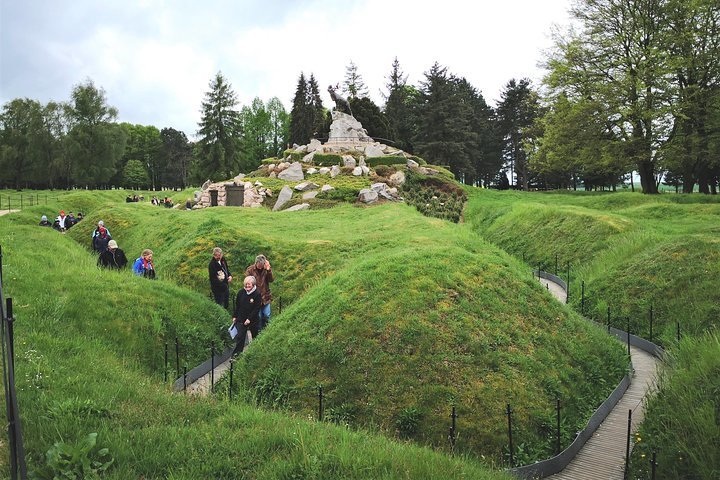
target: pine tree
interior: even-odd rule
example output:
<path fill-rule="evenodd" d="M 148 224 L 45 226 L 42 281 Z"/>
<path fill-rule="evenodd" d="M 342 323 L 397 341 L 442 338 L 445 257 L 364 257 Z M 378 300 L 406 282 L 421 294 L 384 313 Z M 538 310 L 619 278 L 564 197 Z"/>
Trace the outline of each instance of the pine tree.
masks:
<path fill-rule="evenodd" d="M 312 133 L 312 118 L 308 118 L 307 113 L 308 85 L 303 72 L 302 71 L 298 80 L 292 108 L 290 114 L 290 128 L 289 143 L 301 145 L 308 143 L 310 137 Z"/>
<path fill-rule="evenodd" d="M 241 135 L 240 120 L 240 114 L 235 108 L 237 104 L 237 97 L 231 86 L 223 76 L 219 71 L 210 83 L 210 91 L 206 92 L 204 101 L 202 103 L 202 114 L 198 132 L 200 139 L 198 143 L 200 157 L 196 173 L 201 178 L 219 177 L 228 178 L 240 172 L 240 139 Z"/>
<path fill-rule="evenodd" d="M 347 95 L 348 99 L 367 97 L 369 94 L 368 90 L 363 81 L 362 76 L 358 73 L 356 65 L 351 60 L 349 65 L 346 69 L 345 79 L 343 83 L 343 92 Z"/>
<path fill-rule="evenodd" d="M 388 91 L 387 95 L 383 94 L 386 101 L 384 111 L 389 130 L 388 135 L 390 139 L 393 139 L 396 146 L 408 152 L 413 153 L 413 148 L 412 140 L 415 130 L 415 123 L 413 119 L 413 115 L 414 105 L 418 97 L 418 91 L 413 87 L 407 85 L 407 76 L 402 72 L 397 56 L 393 62 L 391 71 L 386 86 Z"/>
<path fill-rule="evenodd" d="M 327 137 L 329 128 L 325 128 L 325 110 L 322 104 L 322 100 L 319 91 L 319 86 L 313 74 L 311 73 L 308 83 L 308 99 L 309 111 L 308 115 L 312 118 L 312 137 L 316 138 Z"/>

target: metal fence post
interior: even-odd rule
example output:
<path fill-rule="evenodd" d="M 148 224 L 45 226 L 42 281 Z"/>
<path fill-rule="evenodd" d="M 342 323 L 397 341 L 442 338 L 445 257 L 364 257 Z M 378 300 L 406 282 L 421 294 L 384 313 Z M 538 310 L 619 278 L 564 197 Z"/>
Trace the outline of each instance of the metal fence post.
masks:
<path fill-rule="evenodd" d="M 656 452 L 654 451 L 652 455 L 651 466 L 651 480 L 655 480 L 656 476 L 656 469 L 657 465 L 656 458 Z"/>
<path fill-rule="evenodd" d="M 456 420 L 457 418 L 455 405 L 453 405 L 451 415 L 450 414 L 451 420 L 451 425 L 449 431 L 449 441 L 452 449 L 454 450 L 455 445 L 456 441 Z"/>
<path fill-rule="evenodd" d="M 627 352 L 629 358 L 631 354 L 630 347 L 630 320 L 628 315 L 627 320 Z"/>
<path fill-rule="evenodd" d="M 679 342 L 681 339 L 681 335 L 680 324 L 678 320 L 677 325 L 677 341 Z"/>
<path fill-rule="evenodd" d="M 509 450 L 509 456 L 510 466 L 513 467 L 514 465 L 513 451 L 512 430 L 512 411 L 511 406 L 508 402 L 506 409 L 506 414 L 508 417 L 508 428 Z"/>
<path fill-rule="evenodd" d="M 279 297 L 279 309 L 278 314 L 281 314 L 282 312 L 282 297 Z"/>
<path fill-rule="evenodd" d="M 319 403 L 318 410 L 318 420 L 321 421 L 323 420 L 323 389 L 322 385 L 318 385 L 318 399 Z"/>
<path fill-rule="evenodd" d="M 176 373 L 178 376 L 180 372 L 179 359 L 179 342 L 177 337 L 175 337 L 175 341 L 176 365 Z"/>
<path fill-rule="evenodd" d="M 185 393 L 187 389 L 187 368 L 186 364 L 183 368 L 183 392 Z"/>
<path fill-rule="evenodd" d="M 211 369 L 210 373 L 211 385 L 211 393 L 214 393 L 214 382 L 215 356 L 215 346 L 213 341 L 211 344 Z"/>
<path fill-rule="evenodd" d="M 570 263 L 568 260 L 567 267 L 567 285 L 566 304 L 569 303 L 570 295 L 570 286 L 571 282 L 570 273 Z"/>
<path fill-rule="evenodd" d="M 626 443 L 626 452 L 625 461 L 624 476 L 624 480 L 628 479 L 629 472 L 630 458 L 630 443 L 631 433 L 632 413 L 632 409 L 629 409 L 628 418 L 628 425 Z"/>
<path fill-rule="evenodd" d="M 561 411 L 560 399 L 558 397 L 556 400 L 557 423 L 556 428 L 556 455 L 560 454 L 561 450 L 561 415 L 560 411 Z"/>

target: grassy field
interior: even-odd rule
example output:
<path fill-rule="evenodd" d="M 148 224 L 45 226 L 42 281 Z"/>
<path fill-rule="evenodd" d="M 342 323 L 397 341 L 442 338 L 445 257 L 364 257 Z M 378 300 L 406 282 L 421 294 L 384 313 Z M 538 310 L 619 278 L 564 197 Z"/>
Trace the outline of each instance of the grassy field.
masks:
<path fill-rule="evenodd" d="M 560 260 L 560 276 L 567 278 L 566 262 L 571 262 L 571 303 L 576 310 L 584 309 L 586 315 L 606 324 L 609 306 L 612 325 L 625 329 L 629 319 L 631 332 L 650 339 L 650 308 L 653 313 L 653 340 L 669 349 L 670 357 L 662 376 L 658 393 L 649 401 L 646 419 L 636 440 L 639 446 L 634 452 L 632 462 L 639 478 L 647 478 L 652 451 L 658 454 L 658 478 L 680 478 L 709 479 L 718 478 L 720 467 L 717 445 L 720 441 L 720 425 L 717 420 L 720 409 L 720 348 L 716 339 L 720 314 L 720 239 L 720 201 L 717 197 L 701 195 L 674 195 L 541 193 L 474 191 L 466 210 L 466 216 L 476 232 L 519 257 L 525 256 L 529 263 L 554 272 L 556 254 Z M 581 305 L 581 284 L 585 281 L 585 303 Z"/>
<path fill-rule="evenodd" d="M 62 195 L 55 204 L 28 208 L 0 219 L 6 294 L 16 301 L 19 398 L 31 466 L 43 474 L 44 454 L 55 444 L 103 462 L 102 454 L 81 444 L 91 432 L 115 460 L 103 478 L 505 478 L 483 466 L 503 463 L 507 401 L 515 408 L 516 458 L 527 461 L 549 455 L 553 440 L 549 435 L 555 397 L 565 398 L 563 433 L 565 443 L 623 375 L 625 362 L 622 347 L 554 301 L 531 278 L 525 266 L 484 241 L 467 227 L 424 217 L 406 205 L 390 204 L 369 208 L 345 206 L 323 211 L 271 213 L 263 209 L 219 208 L 188 212 L 124 203 L 124 192 L 73 192 Z M 192 366 L 208 356 L 209 343 L 224 344 L 229 315 L 208 300 L 206 266 L 214 245 L 223 247 L 236 279 L 258 252 L 268 255 L 276 271 L 275 308 L 282 296 L 284 309 L 236 366 L 243 388 L 232 403 L 223 397 L 200 399 L 171 394 L 163 379 L 163 343 L 180 339 L 183 363 Z M 160 280 L 153 282 L 129 274 L 96 270 L 89 248 L 90 232 L 102 218 L 131 261 L 145 248 L 153 248 Z M 35 226 L 41 213 L 61 209 L 86 211 L 87 218 L 64 235 Z M 452 404 L 458 407 L 458 440 L 454 457 L 424 447 L 447 450 L 448 415 Z M 327 417 L 340 425 L 313 422 L 316 385 L 325 386 Z"/>

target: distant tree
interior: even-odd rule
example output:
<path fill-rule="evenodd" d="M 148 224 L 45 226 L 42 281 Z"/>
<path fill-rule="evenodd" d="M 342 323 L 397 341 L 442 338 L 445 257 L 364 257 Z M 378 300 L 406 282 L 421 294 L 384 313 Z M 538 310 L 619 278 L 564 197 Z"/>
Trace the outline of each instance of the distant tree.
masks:
<path fill-rule="evenodd" d="M 368 90 L 364 83 L 362 77 L 358 72 L 357 66 L 351 60 L 349 65 L 346 68 L 345 78 L 343 84 L 343 93 L 347 95 L 348 99 L 367 97 L 369 95 Z"/>
<path fill-rule="evenodd" d="M 514 176 L 517 176 L 517 184 L 524 190 L 528 190 L 530 178 L 530 174 L 524 144 L 528 139 L 526 130 L 532 127 L 535 120 L 539 113 L 539 95 L 531 87 L 529 79 L 521 79 L 519 82 L 512 78 L 505 86 L 497 110 L 499 132 L 503 140 L 503 151 L 505 159 L 510 166 L 511 176 L 511 183 Z"/>
<path fill-rule="evenodd" d="M 425 81 L 421 82 L 419 102 L 417 109 L 417 133 L 414 141 L 419 155 L 436 164 L 445 165 L 459 178 L 475 175 L 472 159 L 477 142 L 477 136 L 472 127 L 473 108 L 466 96 L 466 90 L 463 86 L 464 80 L 447 74 L 447 69 L 435 63 L 425 75 Z"/>
<path fill-rule="evenodd" d="M 130 159 L 125 165 L 122 176 L 123 180 L 123 186 L 126 188 L 132 188 L 136 189 L 147 188 L 150 181 L 148 173 L 142 161 L 134 159 Z"/>
<path fill-rule="evenodd" d="M 246 157 L 243 159 L 242 172 L 248 172 L 254 170 L 260 164 L 261 160 L 268 157 L 269 155 L 272 126 L 270 116 L 262 100 L 256 97 L 252 102 L 250 106 L 243 107 L 241 111 L 241 120 L 243 135 L 243 151 Z"/>
<path fill-rule="evenodd" d="M 36 134 L 42 123 L 42 107 L 40 103 L 25 97 L 24 99 L 15 99 L 5 104 L 0 115 L 0 182 L 15 188 L 20 188 L 35 179 L 35 173 L 38 169 L 40 160 L 33 150 Z"/>
<path fill-rule="evenodd" d="M 153 126 L 134 125 L 127 123 L 122 123 L 121 126 L 125 131 L 127 135 L 126 147 L 124 153 L 122 162 L 123 166 L 131 159 L 140 160 L 144 165 L 149 178 L 149 187 L 155 190 L 161 187 L 161 178 L 162 172 L 165 168 L 164 162 L 164 158 L 161 154 L 162 142 L 159 130 Z"/>
<path fill-rule="evenodd" d="M 75 184 L 90 186 L 105 186 L 114 175 L 125 147 L 126 133 L 119 125 L 113 123 L 117 116 L 117 109 L 108 105 L 104 89 L 96 87 L 89 79 L 73 88 L 70 101 L 66 107 L 66 113 L 70 126 L 70 131 L 64 140 L 66 153 L 72 161 L 72 176 Z"/>
<path fill-rule="evenodd" d="M 236 94 L 221 72 L 218 72 L 209 84 L 210 89 L 205 95 L 202 105 L 202 115 L 199 124 L 198 157 L 195 166 L 199 178 L 228 178 L 240 172 L 241 146 L 241 129 L 240 114 L 235 108 L 238 102 Z"/>
<path fill-rule="evenodd" d="M 267 104 L 267 110 L 270 120 L 270 132 L 268 156 L 278 156 L 282 154 L 288 140 L 289 134 L 289 116 L 280 100 L 276 97 L 272 97 Z"/>
<path fill-rule="evenodd" d="M 384 111 L 390 131 L 388 138 L 394 140 L 396 146 L 408 152 L 413 153 L 412 141 L 416 132 L 416 124 L 413 117 L 419 94 L 416 88 L 407 84 L 407 76 L 402 72 L 398 59 L 394 58 L 392 69 L 386 85 L 387 95 L 383 95 L 385 99 Z"/>
<path fill-rule="evenodd" d="M 188 185 L 189 169 L 192 157 L 192 151 L 191 146 L 184 132 L 176 130 L 172 128 L 163 128 L 160 132 L 161 145 L 160 150 L 160 154 L 164 168 L 161 178 L 161 185 L 168 187 L 173 187 L 177 186 L 184 188 Z"/>
<path fill-rule="evenodd" d="M 290 113 L 290 143 L 300 145 L 307 144 L 311 138 L 319 138 L 327 136 L 327 130 L 325 127 L 325 112 L 319 92 L 319 87 L 313 74 L 308 80 L 301 71 L 298 82 L 291 112 Z"/>

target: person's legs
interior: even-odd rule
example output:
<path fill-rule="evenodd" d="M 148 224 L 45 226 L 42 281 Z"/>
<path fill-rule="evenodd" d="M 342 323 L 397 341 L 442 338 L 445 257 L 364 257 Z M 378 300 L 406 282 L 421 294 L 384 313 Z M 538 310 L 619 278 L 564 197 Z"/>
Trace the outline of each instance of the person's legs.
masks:
<path fill-rule="evenodd" d="M 214 290 L 212 291 L 214 299 L 216 303 L 222 306 L 226 309 L 228 308 L 229 300 L 229 292 L 227 289 L 223 291 Z"/>
<path fill-rule="evenodd" d="M 270 303 L 262 306 L 259 313 L 260 319 L 259 325 L 258 332 L 259 333 L 270 323 L 271 311 Z"/>
<path fill-rule="evenodd" d="M 238 332 L 235 338 L 236 342 L 236 345 L 233 351 L 231 356 L 239 355 L 244 349 L 248 327 L 239 323 L 236 323 Z"/>

